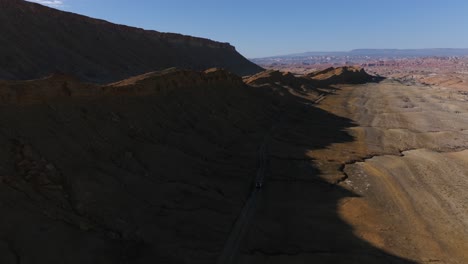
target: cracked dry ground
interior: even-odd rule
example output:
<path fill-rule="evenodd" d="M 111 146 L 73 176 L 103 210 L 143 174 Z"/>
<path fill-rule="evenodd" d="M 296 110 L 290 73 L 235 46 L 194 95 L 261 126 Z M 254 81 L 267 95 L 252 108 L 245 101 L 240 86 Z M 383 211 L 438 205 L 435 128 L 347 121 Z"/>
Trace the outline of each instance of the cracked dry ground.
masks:
<path fill-rule="evenodd" d="M 341 87 L 332 95 L 323 100 L 318 107 L 336 115 L 352 120 L 353 124 L 343 129 L 354 138 L 333 143 L 323 148 L 305 147 L 314 134 L 293 126 L 271 143 L 272 171 L 268 186 L 264 190 L 257 215 L 242 251 L 242 261 L 246 263 L 468 263 L 468 124 L 468 97 L 465 93 L 443 88 L 402 84 L 395 80 L 386 80 L 380 83 Z M 322 133 L 320 140 L 328 141 L 327 137 L 332 131 Z M 335 184 L 327 189 L 322 182 Z M 331 125 L 329 121 L 321 125 L 324 129 Z"/>

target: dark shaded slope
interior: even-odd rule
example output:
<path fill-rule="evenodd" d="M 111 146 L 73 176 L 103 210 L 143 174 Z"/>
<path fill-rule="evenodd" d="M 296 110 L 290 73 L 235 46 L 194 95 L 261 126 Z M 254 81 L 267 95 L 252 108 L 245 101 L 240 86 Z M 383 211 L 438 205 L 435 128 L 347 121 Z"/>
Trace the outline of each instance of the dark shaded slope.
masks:
<path fill-rule="evenodd" d="M 147 74 L 105 86 L 81 84 L 68 76 L 56 75 L 45 79 L 29 81 L 1 82 L 2 100 L 0 104 L 0 212 L 0 263 L 214 263 L 249 190 L 256 170 L 256 153 L 258 145 L 279 111 L 265 92 L 244 85 L 240 78 L 225 71 L 213 70 L 198 72 L 171 69 Z"/>
<path fill-rule="evenodd" d="M 42 77 L 55 72 L 62 72 L 72 74 L 86 81 L 102 83 L 114 81 L 151 71 L 172 67 L 202 70 L 212 67 L 221 67 L 240 75 L 254 74 L 262 69 L 258 66 L 252 63 L 239 54 L 234 47 L 227 43 L 221 43 L 205 39 L 169 33 L 163 33 L 114 24 L 104 21 L 57 10 L 36 4 L 19 0 L 0 0 L 0 79 L 32 79 Z"/>
<path fill-rule="evenodd" d="M 238 253 L 240 263 L 412 263 L 383 252 L 353 234 L 353 228 L 340 218 L 337 205 L 342 199 L 356 195 L 324 180 L 306 152 L 316 149 L 324 149 L 334 143 L 354 140 L 345 130 L 353 125 L 350 120 L 336 116 L 313 106 L 306 96 L 296 96 L 297 91 L 310 91 L 280 83 L 300 82 L 287 74 L 272 72 L 257 76 L 260 83 L 254 86 L 246 86 L 240 78 L 228 72 L 214 69 L 203 72 L 171 69 L 160 72 L 153 72 L 107 85 L 84 84 L 67 75 L 56 75 L 36 81 L 0 81 L 0 242 L 0 263 L 46 264 L 100 263 L 215 263 L 238 216 L 254 185 L 258 163 L 258 152 L 267 133 L 272 135 L 266 147 L 267 164 L 264 188 L 260 190 L 255 212 Z"/>

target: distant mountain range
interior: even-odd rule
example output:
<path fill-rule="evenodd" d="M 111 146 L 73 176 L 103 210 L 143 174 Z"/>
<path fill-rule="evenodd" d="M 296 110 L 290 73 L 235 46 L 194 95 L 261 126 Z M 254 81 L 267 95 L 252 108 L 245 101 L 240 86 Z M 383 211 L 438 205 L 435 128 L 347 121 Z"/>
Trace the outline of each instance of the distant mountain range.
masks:
<path fill-rule="evenodd" d="M 105 21 L 54 9 L 37 4 L 20 0 L 0 0 L 0 79 L 19 80 L 38 78 L 46 76 L 57 72 L 74 75 L 85 81 L 97 83 L 103 83 L 115 81 L 152 71 L 173 67 L 186 69 L 203 70 L 213 67 L 223 68 L 240 75 L 255 74 L 263 69 L 241 56 L 229 43 L 216 42 L 211 40 L 171 33 L 164 33 L 110 23 Z"/>
<path fill-rule="evenodd" d="M 433 49 L 357 49 L 349 51 L 327 52 L 309 52 L 293 54 L 276 56 L 261 58 L 252 59 L 253 61 L 261 59 L 288 58 L 299 57 L 324 56 L 358 56 L 381 57 L 419 57 L 442 56 L 468 56 L 468 48 L 464 49 L 440 48 Z"/>

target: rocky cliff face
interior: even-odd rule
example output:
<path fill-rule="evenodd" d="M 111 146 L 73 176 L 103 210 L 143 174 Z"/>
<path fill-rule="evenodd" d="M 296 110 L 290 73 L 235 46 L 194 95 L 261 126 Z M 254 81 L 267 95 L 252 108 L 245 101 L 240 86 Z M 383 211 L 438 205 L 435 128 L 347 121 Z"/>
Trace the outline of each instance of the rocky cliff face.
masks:
<path fill-rule="evenodd" d="M 261 71 L 260 67 L 250 62 L 241 55 L 228 43 L 222 43 L 200 38 L 170 33 L 164 33 L 114 24 L 101 20 L 61 11 L 21 0 L 0 0 L 0 79 L 11 79 L 11 80 L 40 78 L 56 72 L 61 72 L 74 75 L 88 82 L 102 83 L 111 82 L 152 71 L 173 67 L 201 70 L 213 67 L 223 68 L 243 76 Z"/>

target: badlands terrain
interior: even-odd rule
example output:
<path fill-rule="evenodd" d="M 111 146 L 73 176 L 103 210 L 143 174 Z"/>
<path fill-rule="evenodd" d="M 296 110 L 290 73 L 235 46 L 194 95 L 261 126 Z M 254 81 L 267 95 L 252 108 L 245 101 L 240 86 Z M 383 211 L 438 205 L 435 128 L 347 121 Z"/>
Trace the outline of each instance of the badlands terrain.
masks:
<path fill-rule="evenodd" d="M 110 23 L 106 21 L 61 11 L 21 0 L 0 0 L 0 41 L 1 45 L 0 54 L 0 79 L 21 80 L 40 78 L 55 72 L 68 73 L 87 81 L 98 83 L 106 83 L 120 80 L 133 76 L 157 70 L 161 70 L 171 67 L 177 67 L 187 69 L 203 70 L 213 67 L 221 67 L 241 75 L 257 73 L 263 69 L 241 56 L 230 43 L 222 43 L 201 38 L 172 33 L 164 33 Z"/>
<path fill-rule="evenodd" d="M 284 131 L 278 131 L 270 143 L 271 175 L 259 199 L 258 210 L 241 251 L 238 263 L 466 263 L 468 259 L 468 208 L 466 204 L 468 196 L 465 190 L 468 186 L 468 127 L 467 123 L 468 97 L 466 92 L 451 88 L 403 82 L 395 79 L 386 79 L 379 82 L 355 85 L 337 85 L 315 106 L 327 115 L 321 119 L 317 113 L 313 116 L 295 116 Z M 305 126 L 299 124 L 310 124 L 315 128 L 307 132 Z"/>
<path fill-rule="evenodd" d="M 303 67 L 294 72 L 296 65 L 269 66 L 267 71 L 246 59 L 229 44 L 188 36 L 133 28 L 56 10 L 20 0 L 0 0 L 0 207 L 0 264 L 155 263 L 293 263 L 468 263 L 468 100 L 464 58 L 425 59 L 406 63 L 334 67 L 323 65 L 318 69 Z M 450 67 L 432 68 L 433 60 L 442 65 L 448 62 Z"/>
<path fill-rule="evenodd" d="M 149 73 L 106 85 L 83 83 L 68 75 L 58 74 L 36 81 L 1 81 L 1 150 L 0 178 L 2 226 L 0 230 L 1 263 L 147 263 L 155 260 L 166 263 L 467 263 L 468 214 L 466 205 L 468 129 L 466 119 L 468 95 L 453 89 L 375 78 L 356 68 L 337 68 L 302 77 L 271 70 L 243 79 L 223 70 L 213 69 L 202 72 L 172 69 Z M 343 79 L 355 84 L 340 84 Z"/>
<path fill-rule="evenodd" d="M 322 172 L 324 178 L 334 182 L 336 167 L 343 172 L 342 178 L 337 181 L 343 188 L 354 193 L 356 197 L 341 200 L 337 205 L 337 210 L 345 221 L 353 226 L 354 234 L 389 253 L 420 263 L 434 262 L 441 263 L 467 263 L 468 241 L 468 208 L 466 204 L 468 182 L 467 173 L 468 159 L 467 107 L 468 97 L 465 93 L 449 88 L 421 85 L 407 85 L 395 80 L 387 80 L 377 84 L 369 84 L 357 86 L 343 86 L 338 89 L 336 94 L 325 99 L 319 107 L 337 115 L 351 119 L 354 125 L 346 130 L 355 138 L 352 142 L 335 144 L 326 149 L 309 151 L 308 155 L 316 159 L 315 164 Z"/>

